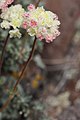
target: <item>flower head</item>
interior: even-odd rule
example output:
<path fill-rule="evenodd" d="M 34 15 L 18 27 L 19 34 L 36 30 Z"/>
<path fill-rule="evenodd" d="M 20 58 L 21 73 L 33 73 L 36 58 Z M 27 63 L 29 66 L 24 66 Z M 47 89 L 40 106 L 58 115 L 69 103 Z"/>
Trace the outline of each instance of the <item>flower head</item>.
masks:
<path fill-rule="evenodd" d="M 58 29 L 60 24 L 60 21 L 58 20 L 58 16 L 50 11 L 46 11 L 43 7 L 39 7 L 35 8 L 35 6 L 31 4 L 28 6 L 28 13 L 27 11 L 24 15 L 24 21 L 26 21 L 27 27 L 26 25 L 26 29 L 29 35 L 31 36 L 35 36 L 39 39 L 41 40 L 45 39 L 48 43 L 53 41 L 56 37 L 60 35 L 60 33 Z"/>
<path fill-rule="evenodd" d="M 24 17 L 23 19 L 23 13 L 24 15 L 25 11 L 20 4 L 16 5 L 13 6 L 13 4 L 11 7 L 7 8 L 7 10 L 2 12 L 1 17 L 3 20 L 2 24 L 1 22 L 1 27 L 6 29 L 11 27 L 15 30 L 20 28 L 22 25 L 23 21 Z M 10 32 L 9 32 L 10 34 L 12 33 Z"/>

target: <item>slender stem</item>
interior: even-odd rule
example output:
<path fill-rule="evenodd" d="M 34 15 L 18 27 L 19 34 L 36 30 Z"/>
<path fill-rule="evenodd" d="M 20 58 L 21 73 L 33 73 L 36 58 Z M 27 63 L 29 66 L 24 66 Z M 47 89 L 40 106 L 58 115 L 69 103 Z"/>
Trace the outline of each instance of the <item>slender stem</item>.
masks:
<path fill-rule="evenodd" d="M 0 107 L 0 112 L 2 112 L 8 105 L 14 96 L 12 95 L 10 95 L 2 107 L 1 109 Z"/>
<path fill-rule="evenodd" d="M 1 76 L 1 71 L 3 62 L 6 49 L 7 44 L 9 40 L 9 34 L 8 34 L 5 41 L 2 51 L 1 57 L 0 60 L 0 74 Z"/>
<path fill-rule="evenodd" d="M 21 80 L 22 77 L 25 72 L 26 69 L 31 60 L 35 49 L 36 41 L 37 40 L 35 36 L 35 40 L 34 40 L 32 49 L 29 57 L 27 61 L 26 61 L 21 73 L 13 89 L 13 91 L 15 91 L 17 87 L 17 86 Z"/>

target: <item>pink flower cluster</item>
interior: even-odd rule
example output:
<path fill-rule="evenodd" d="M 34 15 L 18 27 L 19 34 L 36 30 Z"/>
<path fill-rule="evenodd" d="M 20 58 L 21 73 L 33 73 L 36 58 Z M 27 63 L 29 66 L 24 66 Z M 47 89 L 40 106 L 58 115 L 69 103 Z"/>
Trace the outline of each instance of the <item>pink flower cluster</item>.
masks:
<path fill-rule="evenodd" d="M 27 12 L 23 15 L 24 19 L 24 21 L 22 27 L 27 30 L 28 34 L 31 36 L 35 36 L 40 40 L 41 40 L 45 39 L 47 43 L 49 43 L 53 41 L 55 38 L 56 40 L 56 37 L 60 35 L 60 33 L 58 29 L 60 24 L 60 20 L 59 22 L 58 17 L 55 13 L 53 13 L 50 11 L 46 11 L 43 7 L 39 7 L 35 8 L 36 7 L 32 4 L 31 3 L 28 7 L 28 12 Z"/>
<path fill-rule="evenodd" d="M 13 0 L 0 0 L 0 9 L 5 10 L 8 6 L 9 5 L 13 2 L 15 1 Z"/>

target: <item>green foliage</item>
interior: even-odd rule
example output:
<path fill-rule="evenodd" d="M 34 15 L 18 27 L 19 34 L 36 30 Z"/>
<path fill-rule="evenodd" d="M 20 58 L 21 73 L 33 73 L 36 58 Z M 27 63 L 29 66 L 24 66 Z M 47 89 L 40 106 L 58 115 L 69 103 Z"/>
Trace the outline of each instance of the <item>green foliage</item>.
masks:
<path fill-rule="evenodd" d="M 32 96 L 33 95 L 29 95 L 24 92 L 23 88 L 19 85 L 18 87 L 17 96 L 15 96 L 13 100 L 12 100 L 10 104 L 5 111 L 3 111 L 0 115 L 0 120 L 6 120 L 4 119 L 9 120 L 18 120 L 18 119 L 20 120 L 22 117 L 22 120 L 45 120 L 45 116 L 46 117 L 43 111 L 44 111 L 45 107 L 42 102 L 41 100 L 34 100 Z"/>

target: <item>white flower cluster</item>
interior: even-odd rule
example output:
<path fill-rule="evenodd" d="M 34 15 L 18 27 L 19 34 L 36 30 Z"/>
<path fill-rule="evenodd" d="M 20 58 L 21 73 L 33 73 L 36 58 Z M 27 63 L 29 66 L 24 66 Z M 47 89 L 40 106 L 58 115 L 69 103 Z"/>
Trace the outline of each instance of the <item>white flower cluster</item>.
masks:
<path fill-rule="evenodd" d="M 24 19 L 23 16 L 23 15 L 25 11 L 19 3 L 18 5 L 14 5 L 13 7 L 13 5 L 5 10 L 5 11 L 2 12 L 1 17 L 3 20 L 2 24 L 1 22 L 1 27 L 7 29 L 9 29 L 11 27 L 14 29 L 9 31 L 10 35 L 10 37 L 19 37 L 20 38 L 21 37 L 21 33 L 19 32 L 19 28 L 20 28 L 22 24 Z"/>
<path fill-rule="evenodd" d="M 27 33 L 31 36 L 35 36 L 40 40 L 41 40 L 45 39 L 48 43 L 53 41 L 56 37 L 60 35 L 60 33 L 58 29 L 60 24 L 60 20 L 59 22 L 57 15 L 53 13 L 50 11 L 46 11 L 43 7 L 39 7 L 35 8 L 36 7 L 32 4 L 31 3 L 28 7 L 28 12 L 25 11 L 20 4 L 16 5 L 15 5 L 7 8 L 6 10 L 2 11 L 1 17 L 3 20 L 1 24 L 1 27 L 6 29 L 13 28 L 13 29 L 9 31 L 10 35 L 10 37 L 19 37 L 20 39 L 21 35 L 21 32 L 20 34 L 19 28 L 23 28 L 26 29 Z"/>
<path fill-rule="evenodd" d="M 36 9 L 34 5 L 30 5 L 29 7 L 28 5 L 28 9 L 29 11 L 24 14 L 24 17 L 23 28 L 25 28 L 30 36 L 35 36 L 39 39 L 41 40 L 45 39 L 48 43 L 53 41 L 56 37 L 60 35 L 60 32 L 58 30 L 60 24 L 60 20 L 59 22 L 57 15 L 53 13 L 50 11 L 44 11 L 46 10 L 42 7 L 37 7 Z"/>

